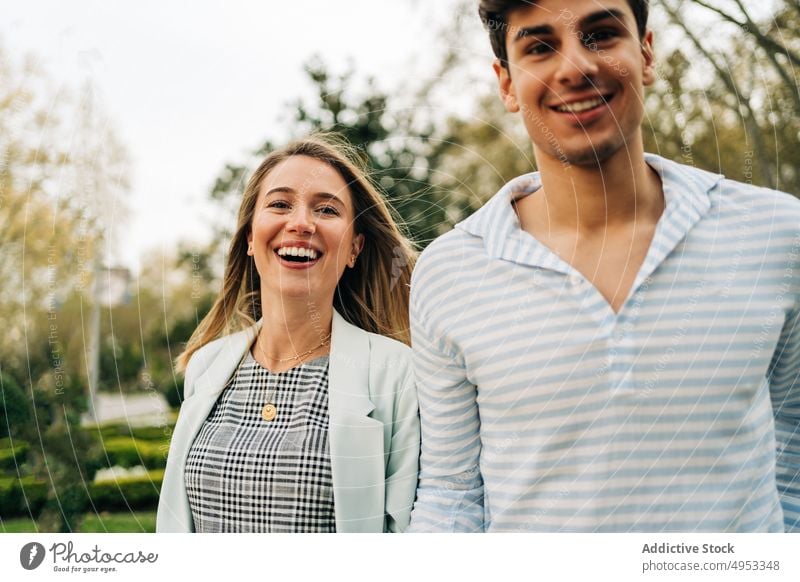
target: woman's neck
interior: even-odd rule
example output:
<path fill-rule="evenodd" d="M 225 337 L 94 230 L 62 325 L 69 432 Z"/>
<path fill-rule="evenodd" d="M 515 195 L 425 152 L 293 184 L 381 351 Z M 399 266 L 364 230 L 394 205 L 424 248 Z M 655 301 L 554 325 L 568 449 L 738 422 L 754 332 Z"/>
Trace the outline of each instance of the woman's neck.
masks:
<path fill-rule="evenodd" d="M 261 364 L 271 370 L 289 369 L 308 359 L 322 355 L 329 351 L 333 309 L 331 303 L 317 304 L 312 299 L 288 300 L 281 298 L 276 301 L 262 297 L 262 326 L 252 349 L 253 357 Z"/>

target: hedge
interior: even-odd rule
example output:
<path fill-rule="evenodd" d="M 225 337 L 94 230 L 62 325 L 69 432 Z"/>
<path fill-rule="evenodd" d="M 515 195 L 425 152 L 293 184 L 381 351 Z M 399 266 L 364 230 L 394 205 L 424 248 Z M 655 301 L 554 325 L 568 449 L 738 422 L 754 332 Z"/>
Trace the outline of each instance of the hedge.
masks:
<path fill-rule="evenodd" d="M 165 440 L 160 442 L 144 441 L 126 437 L 115 437 L 104 440 L 102 444 L 108 459 L 101 457 L 101 461 L 111 467 L 116 465 L 124 467 L 131 467 L 142 465 L 149 469 L 162 468 L 166 466 L 166 453 L 168 449 L 169 441 Z"/>
<path fill-rule="evenodd" d="M 158 504 L 159 495 L 164 473 L 163 469 L 148 471 L 147 476 L 119 478 L 115 480 L 92 483 L 90 487 L 91 499 L 95 509 L 99 511 L 107 511 L 137 509 L 155 509 Z"/>
<path fill-rule="evenodd" d="M 37 517 L 47 499 L 47 481 L 37 480 L 32 476 L 27 476 L 20 479 L 16 477 L 0 477 L 0 515 L 4 518 L 25 515 Z"/>
<path fill-rule="evenodd" d="M 14 445 L 11 447 L 11 439 L 4 438 L 0 440 L 0 470 L 5 470 L 14 471 L 27 460 L 27 456 L 30 446 L 28 443 L 19 439 L 13 439 Z"/>
<path fill-rule="evenodd" d="M 170 439 L 174 425 L 159 426 L 132 427 L 127 424 L 108 424 L 100 427 L 100 434 L 103 439 L 110 439 L 116 437 L 126 437 L 144 441 L 162 441 Z M 91 431 L 95 429 L 87 429 Z"/>

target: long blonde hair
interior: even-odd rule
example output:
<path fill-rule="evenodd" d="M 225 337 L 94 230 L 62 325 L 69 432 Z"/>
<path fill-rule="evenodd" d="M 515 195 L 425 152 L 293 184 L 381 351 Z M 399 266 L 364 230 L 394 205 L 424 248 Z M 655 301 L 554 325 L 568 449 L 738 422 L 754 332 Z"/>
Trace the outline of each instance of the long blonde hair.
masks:
<path fill-rule="evenodd" d="M 190 337 L 185 349 L 176 359 L 176 371 L 183 372 L 193 354 L 204 345 L 222 336 L 248 327 L 261 317 L 260 278 L 252 258 L 247 253 L 249 234 L 260 187 L 265 177 L 280 163 L 293 156 L 307 156 L 326 163 L 336 170 L 347 183 L 353 199 L 355 233 L 364 235 L 364 246 L 353 269 L 346 269 L 337 286 L 334 298 L 334 308 L 350 323 L 365 330 L 397 339 L 410 345 L 409 314 L 409 285 L 416 254 L 413 246 L 400 230 L 390 208 L 369 178 L 353 148 L 340 137 L 333 134 L 316 134 L 306 138 L 295 141 L 267 156 L 253 173 L 246 186 L 238 212 L 237 228 L 229 248 L 221 291 L 210 310 Z"/>

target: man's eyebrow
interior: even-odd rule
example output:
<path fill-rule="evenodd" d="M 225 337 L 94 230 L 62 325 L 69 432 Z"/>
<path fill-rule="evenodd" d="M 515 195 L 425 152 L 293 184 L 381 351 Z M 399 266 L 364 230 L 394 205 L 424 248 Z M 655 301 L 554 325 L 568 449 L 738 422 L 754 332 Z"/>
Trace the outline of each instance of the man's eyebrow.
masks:
<path fill-rule="evenodd" d="M 618 9 L 611 8 L 594 12 L 582 18 L 579 23 L 580 28 L 584 28 L 607 19 L 612 19 L 620 23 L 624 22 L 624 12 Z M 553 26 L 545 24 L 531 27 L 526 27 L 519 29 L 512 40 L 514 42 L 530 37 L 552 34 L 554 31 Z"/>
<path fill-rule="evenodd" d="M 610 18 L 620 23 L 624 23 L 624 13 L 620 9 L 605 9 L 590 14 L 581 19 L 580 24 L 582 28 Z"/>
<path fill-rule="evenodd" d="M 513 43 L 524 39 L 530 37 L 552 34 L 554 30 L 552 26 L 548 25 L 542 25 L 538 26 L 526 27 L 518 30 L 512 41 Z"/>

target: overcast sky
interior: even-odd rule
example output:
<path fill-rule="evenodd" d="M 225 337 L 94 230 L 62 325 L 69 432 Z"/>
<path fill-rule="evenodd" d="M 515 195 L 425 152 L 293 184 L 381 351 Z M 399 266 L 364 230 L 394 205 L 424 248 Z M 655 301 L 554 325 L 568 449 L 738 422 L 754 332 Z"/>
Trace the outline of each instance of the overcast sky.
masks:
<path fill-rule="evenodd" d="M 343 72 L 352 58 L 358 77 L 375 76 L 380 87 L 400 89 L 435 67 L 436 59 L 425 53 L 442 50 L 435 33 L 448 18 L 447 2 L 339 0 L 335 2 L 304 0 L 285 2 L 173 2 L 151 1 L 105 2 L 97 0 L 3 2 L 0 37 L 3 48 L 17 63 L 23 54 L 34 55 L 51 78 L 77 90 L 89 79 L 130 157 L 130 215 L 120 240 L 124 262 L 135 268 L 141 252 L 174 246 L 179 239 L 201 239 L 208 231 L 203 225 L 210 210 L 205 201 L 211 184 L 225 162 L 238 159 L 269 137 L 280 139 L 286 135 L 286 124 L 279 124 L 287 103 L 312 94 L 301 67 L 312 55 L 319 54 L 336 71 Z M 490 63 L 489 42 L 484 40 L 483 59 Z"/>

